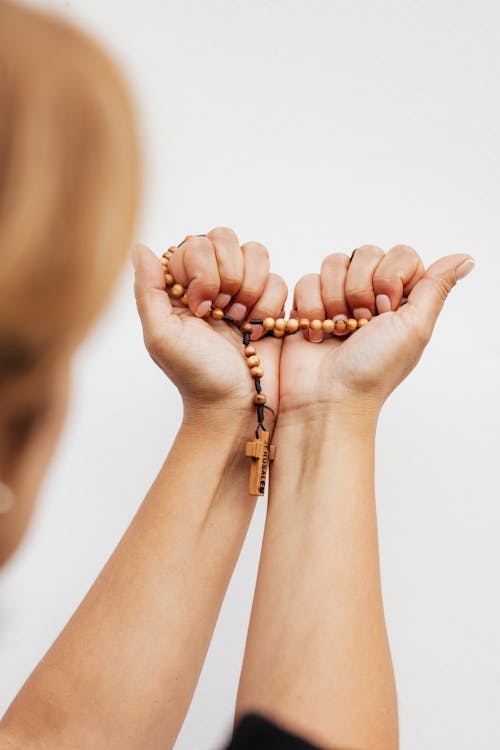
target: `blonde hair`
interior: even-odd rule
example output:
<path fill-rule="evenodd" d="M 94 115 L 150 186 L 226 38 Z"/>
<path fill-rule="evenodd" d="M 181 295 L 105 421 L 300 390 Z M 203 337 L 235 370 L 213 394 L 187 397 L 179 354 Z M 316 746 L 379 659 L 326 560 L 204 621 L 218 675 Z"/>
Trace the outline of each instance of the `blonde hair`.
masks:
<path fill-rule="evenodd" d="M 104 51 L 85 34 L 56 17 L 0 0 L 0 419 L 43 396 L 45 379 L 62 352 L 70 350 L 84 335 L 105 304 L 128 251 L 137 214 L 140 169 L 134 112 L 126 85 L 116 67 Z"/>

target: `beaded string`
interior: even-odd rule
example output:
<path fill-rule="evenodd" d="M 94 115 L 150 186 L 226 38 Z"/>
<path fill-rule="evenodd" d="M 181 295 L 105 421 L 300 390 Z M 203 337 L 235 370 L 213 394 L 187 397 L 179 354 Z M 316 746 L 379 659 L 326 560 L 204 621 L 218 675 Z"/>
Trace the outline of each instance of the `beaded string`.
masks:
<path fill-rule="evenodd" d="M 254 345 L 250 343 L 250 337 L 254 325 L 262 325 L 265 332 L 264 336 L 272 335 L 277 338 L 307 330 L 316 331 L 322 331 L 326 334 L 349 334 L 360 328 L 364 327 L 369 321 L 365 318 L 358 319 L 352 318 L 346 319 L 328 319 L 324 320 L 292 317 L 287 318 L 281 317 L 275 319 L 270 317 L 248 321 L 235 319 L 225 313 L 222 308 L 211 307 L 202 318 L 210 318 L 216 321 L 224 321 L 236 326 L 243 335 L 243 352 L 249 370 L 254 382 L 256 392 L 253 400 L 257 413 L 257 425 L 255 434 L 258 441 L 261 431 L 268 433 L 267 429 L 264 425 L 264 409 L 275 412 L 266 405 L 267 396 L 262 392 L 261 381 L 264 371 Z M 171 246 L 162 256 L 161 260 L 164 270 L 165 286 L 168 293 L 187 307 L 187 296 L 185 287 L 176 281 L 169 269 L 169 262 L 176 250 L 192 236 L 199 236 L 206 237 L 206 235 L 189 235 L 177 246 Z M 258 494 L 263 494 L 263 484 L 262 489 Z M 274 451 L 270 457 L 274 457 Z"/>

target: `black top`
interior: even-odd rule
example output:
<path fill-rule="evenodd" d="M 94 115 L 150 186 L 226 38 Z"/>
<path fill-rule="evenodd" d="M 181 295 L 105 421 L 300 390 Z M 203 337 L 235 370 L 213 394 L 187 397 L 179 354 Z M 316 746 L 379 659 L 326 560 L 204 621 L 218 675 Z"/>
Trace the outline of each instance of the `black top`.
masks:
<path fill-rule="evenodd" d="M 242 717 L 236 727 L 231 741 L 225 750 L 321 750 L 317 747 L 307 741 L 282 729 L 271 721 L 259 715 L 249 714 Z"/>

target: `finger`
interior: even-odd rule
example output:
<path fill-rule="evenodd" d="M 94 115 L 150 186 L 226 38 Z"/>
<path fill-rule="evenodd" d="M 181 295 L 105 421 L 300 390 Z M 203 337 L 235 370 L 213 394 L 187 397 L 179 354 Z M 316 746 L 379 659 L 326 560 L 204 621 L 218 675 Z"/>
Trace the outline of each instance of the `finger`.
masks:
<path fill-rule="evenodd" d="M 346 301 L 355 319 L 364 318 L 369 320 L 376 312 L 376 303 L 373 288 L 373 276 L 375 271 L 385 254 L 381 248 L 371 245 L 365 245 L 356 249 L 348 270 L 345 288 Z"/>
<path fill-rule="evenodd" d="M 429 340 L 436 321 L 442 309 L 447 296 L 458 280 L 462 279 L 474 268 L 475 262 L 470 254 L 453 254 L 442 258 L 431 265 L 425 272 L 422 278 L 415 285 L 408 297 L 408 302 L 400 310 L 400 314 L 404 316 L 412 316 L 417 319 L 417 328 L 420 332 L 424 341 Z"/>
<path fill-rule="evenodd" d="M 412 247 L 405 245 L 397 245 L 391 249 L 379 263 L 373 275 L 373 288 L 376 300 L 377 309 L 379 313 L 395 310 L 399 308 L 403 296 L 407 297 L 417 282 L 421 279 L 425 272 L 423 263 L 419 255 Z"/>
<path fill-rule="evenodd" d="M 299 320 L 307 320 L 311 323 L 314 321 L 324 322 L 326 316 L 321 293 L 320 274 L 308 274 L 301 277 L 298 282 L 295 288 L 293 308 L 298 312 Z M 314 330 L 308 328 L 302 331 L 305 338 L 310 341 L 317 343 L 321 342 L 324 337 L 324 333 L 322 329 Z"/>
<path fill-rule="evenodd" d="M 169 271 L 174 277 L 176 282 L 182 284 L 186 289 L 188 286 L 188 279 L 184 264 L 184 255 L 190 243 L 194 240 L 203 239 L 201 238 L 188 237 L 180 246 L 168 248 L 173 251 L 173 253 L 168 262 Z"/>
<path fill-rule="evenodd" d="M 283 310 L 288 294 L 288 288 L 286 282 L 279 274 L 269 273 L 262 293 L 250 311 L 247 317 L 249 320 L 258 319 L 263 319 L 268 317 L 276 319 L 282 315 Z M 250 338 L 254 341 L 260 338 L 264 332 L 262 325 L 254 325 Z"/>
<path fill-rule="evenodd" d="M 350 314 L 345 295 L 345 287 L 350 260 L 348 256 L 342 253 L 334 253 L 327 256 L 322 263 L 320 273 L 320 278 L 321 294 L 326 315 L 326 317 L 335 321 L 340 320 L 348 321 Z M 348 333 L 347 329 L 341 334 Z M 333 332 L 340 335 L 338 331 Z"/>
<path fill-rule="evenodd" d="M 208 232 L 207 237 L 212 243 L 214 248 L 217 261 L 220 279 L 220 289 L 219 294 L 214 301 L 214 306 L 224 308 L 227 306 L 230 300 L 239 290 L 243 281 L 244 273 L 244 264 L 243 257 L 238 238 L 232 229 L 224 227 L 216 227 Z"/>
<path fill-rule="evenodd" d="M 243 320 L 247 315 L 248 311 L 252 309 L 262 295 L 268 279 L 270 263 L 268 249 L 263 245 L 256 242 L 248 242 L 241 246 L 244 264 L 244 273 L 242 285 L 237 293 L 232 299 L 230 307 L 227 310 L 227 314 L 238 320 Z"/>
<path fill-rule="evenodd" d="M 219 269 L 213 245 L 209 239 L 204 237 L 191 237 L 177 252 L 183 252 L 183 264 L 187 286 L 187 304 L 192 313 L 200 317 L 206 315 L 211 308 L 213 302 L 219 293 L 221 282 L 219 275 Z M 169 265 L 171 269 L 173 258 Z"/>
<path fill-rule="evenodd" d="M 133 257 L 135 272 L 134 290 L 137 307 L 141 321 L 145 343 L 148 349 L 158 334 L 158 330 L 164 330 L 167 321 L 176 316 L 172 316 L 173 307 L 165 288 L 164 271 L 162 264 L 155 254 L 147 246 L 139 244 L 134 248 Z"/>

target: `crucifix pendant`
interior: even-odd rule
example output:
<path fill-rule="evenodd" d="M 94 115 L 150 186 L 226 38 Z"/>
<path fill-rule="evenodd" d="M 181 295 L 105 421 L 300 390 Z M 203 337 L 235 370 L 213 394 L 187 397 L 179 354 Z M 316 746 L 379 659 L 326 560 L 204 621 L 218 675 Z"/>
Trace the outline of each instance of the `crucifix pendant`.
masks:
<path fill-rule="evenodd" d="M 249 494 L 255 496 L 260 496 L 264 495 L 267 471 L 269 462 L 275 458 L 275 446 L 270 443 L 270 432 L 261 428 L 257 439 L 246 443 L 245 455 L 252 458 L 250 469 L 249 486 Z"/>

